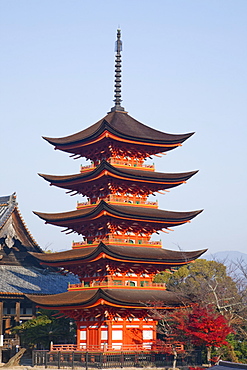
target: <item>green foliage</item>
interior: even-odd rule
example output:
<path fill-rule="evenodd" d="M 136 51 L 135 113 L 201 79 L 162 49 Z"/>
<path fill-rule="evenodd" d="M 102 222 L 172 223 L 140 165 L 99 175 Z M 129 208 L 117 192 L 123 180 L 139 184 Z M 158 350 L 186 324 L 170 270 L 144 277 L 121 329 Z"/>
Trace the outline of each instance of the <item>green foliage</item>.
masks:
<path fill-rule="evenodd" d="M 232 333 L 228 335 L 227 339 L 228 345 L 221 348 L 221 359 L 227 361 L 238 362 L 243 363 L 247 363 L 247 340 L 241 340 L 238 335 Z"/>
<path fill-rule="evenodd" d="M 195 262 L 183 267 L 179 268 L 171 277 L 168 284 L 171 288 L 179 285 L 181 288 L 181 284 L 194 289 L 191 290 L 198 291 L 201 285 L 205 285 L 205 281 L 208 282 L 213 282 L 216 278 L 219 282 L 227 277 L 226 271 L 226 267 L 222 264 L 215 261 L 208 261 L 203 259 L 199 259 L 195 261 Z"/>
<path fill-rule="evenodd" d="M 75 335 L 75 327 L 73 323 L 71 325 L 71 319 L 65 318 L 56 318 L 57 311 L 43 310 L 39 310 L 37 317 L 22 324 L 13 328 L 12 333 L 20 336 L 22 346 L 26 348 L 34 348 L 41 347 L 44 349 L 49 349 L 50 344 L 51 340 L 54 343 L 73 343 Z"/>
<path fill-rule="evenodd" d="M 169 281 L 171 277 L 171 272 L 166 270 L 164 271 L 163 271 L 155 276 L 154 281 L 154 283 L 166 283 L 166 285 Z"/>
<path fill-rule="evenodd" d="M 227 275 L 226 267 L 224 264 L 214 261 L 210 261 L 203 259 L 199 259 L 194 262 L 180 268 L 172 274 L 162 273 L 158 274 L 155 278 L 154 282 L 165 282 L 168 290 L 180 292 L 184 295 L 188 296 L 193 300 L 197 302 L 200 301 L 207 303 L 214 304 L 218 306 L 230 305 L 232 300 L 238 298 L 238 290 L 236 284 L 231 277 Z"/>

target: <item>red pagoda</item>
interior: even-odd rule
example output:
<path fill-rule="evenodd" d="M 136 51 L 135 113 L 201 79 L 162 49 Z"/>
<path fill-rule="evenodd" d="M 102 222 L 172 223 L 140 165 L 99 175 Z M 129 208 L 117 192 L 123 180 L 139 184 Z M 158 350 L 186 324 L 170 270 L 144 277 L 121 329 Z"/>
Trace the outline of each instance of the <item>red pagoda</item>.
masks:
<path fill-rule="evenodd" d="M 77 349 L 134 349 L 138 347 L 150 350 L 156 339 L 156 328 L 157 322 L 150 312 L 150 306 L 155 302 L 158 309 L 173 309 L 183 304 L 182 298 L 172 292 L 166 290 L 164 284 L 153 284 L 153 277 L 161 271 L 178 267 L 189 263 L 199 257 L 205 250 L 189 252 L 173 251 L 162 249 L 161 242 L 150 240 L 152 234 L 161 231 L 167 232 L 169 228 L 187 223 L 202 211 L 174 212 L 158 209 L 158 203 L 147 201 L 148 195 L 166 190 L 184 183 L 198 171 L 175 174 L 154 172 L 154 166 L 145 164 L 145 160 L 151 156 L 166 152 L 179 146 L 193 134 L 172 135 L 155 130 L 130 117 L 121 105 L 121 49 L 120 30 L 118 30 L 116 46 L 115 105 L 105 117 L 88 128 L 71 136 L 60 138 L 44 138 L 57 149 L 70 153 L 77 158 L 82 157 L 91 160 L 91 165 L 82 167 L 79 174 L 62 176 L 40 175 L 52 185 L 66 189 L 71 193 L 87 197 L 87 202 L 78 203 L 75 211 L 51 214 L 34 212 L 47 223 L 63 227 L 67 234 L 73 232 L 83 236 L 82 241 L 73 243 L 72 250 L 49 254 L 34 254 L 42 264 L 64 268 L 79 276 L 81 284 L 69 284 L 67 292 L 54 295 L 29 297 L 40 307 L 58 310 L 64 315 L 74 318 L 77 324 Z"/>

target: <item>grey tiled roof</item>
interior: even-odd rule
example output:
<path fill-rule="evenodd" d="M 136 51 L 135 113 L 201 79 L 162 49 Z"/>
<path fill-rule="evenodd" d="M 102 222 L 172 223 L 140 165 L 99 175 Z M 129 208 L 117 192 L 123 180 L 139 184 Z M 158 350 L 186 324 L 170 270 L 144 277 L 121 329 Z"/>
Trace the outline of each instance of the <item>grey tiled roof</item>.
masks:
<path fill-rule="evenodd" d="M 52 272 L 51 270 L 39 268 L 34 266 L 23 266 L 2 264 L 0 267 L 0 293 L 47 294 L 52 294 L 61 293 L 66 291 L 69 283 L 79 283 L 79 279 L 72 274 L 63 275 L 58 272 Z M 16 208 L 18 212 L 15 193 L 9 196 L 4 196 L 0 197 L 0 230 Z M 33 241 L 34 248 L 36 244 L 23 222 L 21 221 L 26 232 Z M 35 251 L 42 251 L 37 245 Z"/>
<path fill-rule="evenodd" d="M 0 197 L 0 205 L 4 204 L 9 202 L 11 196 L 4 196 Z"/>
<path fill-rule="evenodd" d="M 0 197 L 0 228 L 2 227 L 17 205 L 16 199 L 15 197 L 15 193 L 9 196 L 4 196 Z"/>
<path fill-rule="evenodd" d="M 214 366 L 210 367 L 210 370 L 235 370 L 237 369 L 242 370 L 247 369 L 247 364 L 237 363 L 225 361 L 219 361 L 219 364 Z"/>
<path fill-rule="evenodd" d="M 65 275 L 65 276 L 55 272 L 51 272 L 44 269 L 40 269 L 33 267 L 27 267 L 6 265 L 2 265 L 0 268 L 0 293 L 4 293 L 43 294 L 55 294 L 65 292 L 67 289 L 68 283 L 79 283 L 79 279 L 72 274 Z"/>
<path fill-rule="evenodd" d="M 18 203 L 16 199 L 16 193 L 13 193 L 12 195 L 0 197 L 0 237 L 6 238 L 8 235 L 8 229 L 3 230 L 5 226 L 8 222 L 10 220 L 15 230 L 15 235 L 9 235 L 12 238 L 18 239 L 23 245 L 23 247 L 30 251 L 43 252 L 41 248 L 37 243 L 33 237 L 28 229 L 18 208 Z M 13 215 L 15 216 L 13 219 Z"/>

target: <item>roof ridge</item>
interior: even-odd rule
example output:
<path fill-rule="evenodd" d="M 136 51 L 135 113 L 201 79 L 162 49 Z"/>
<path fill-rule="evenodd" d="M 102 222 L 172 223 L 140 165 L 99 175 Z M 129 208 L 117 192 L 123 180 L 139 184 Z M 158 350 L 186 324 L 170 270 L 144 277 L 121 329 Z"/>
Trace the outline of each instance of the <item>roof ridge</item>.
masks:
<path fill-rule="evenodd" d="M 15 208 L 17 208 L 18 203 L 16 201 L 16 194 L 14 191 L 14 193 L 8 196 L 6 196 L 0 197 L 0 228 L 4 228 L 3 227 L 6 223 L 8 219 L 13 212 Z M 2 198 L 2 203 L 1 201 Z M 2 211 L 1 209 L 2 207 Z"/>

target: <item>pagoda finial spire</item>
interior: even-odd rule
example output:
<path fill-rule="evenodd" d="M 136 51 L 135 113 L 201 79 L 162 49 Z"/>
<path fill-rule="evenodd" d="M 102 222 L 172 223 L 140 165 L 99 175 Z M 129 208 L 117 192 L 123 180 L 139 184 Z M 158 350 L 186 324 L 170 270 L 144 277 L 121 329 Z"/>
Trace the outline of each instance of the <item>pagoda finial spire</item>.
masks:
<path fill-rule="evenodd" d="M 111 108 L 111 112 L 118 111 L 124 111 L 124 109 L 121 105 L 122 100 L 121 97 L 121 55 L 122 47 L 121 34 L 121 30 L 117 28 L 117 40 L 115 44 L 115 50 L 116 54 L 115 59 L 115 88 L 114 93 L 115 91 L 114 98 L 115 106 Z"/>

